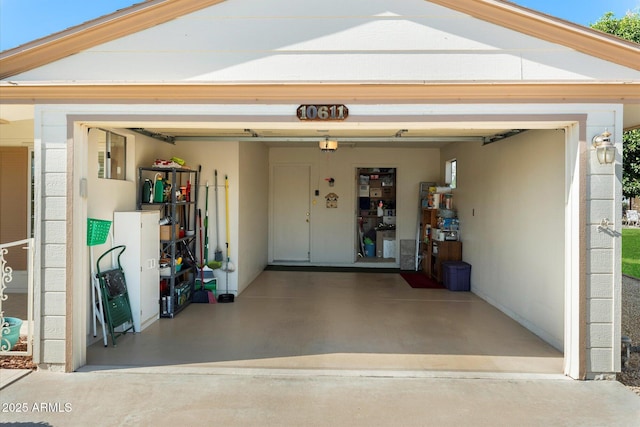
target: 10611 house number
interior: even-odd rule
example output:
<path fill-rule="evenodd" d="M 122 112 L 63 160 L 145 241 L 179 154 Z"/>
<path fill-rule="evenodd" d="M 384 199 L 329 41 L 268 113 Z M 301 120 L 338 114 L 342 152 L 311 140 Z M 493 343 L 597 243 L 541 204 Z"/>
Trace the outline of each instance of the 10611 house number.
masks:
<path fill-rule="evenodd" d="M 345 105 L 337 104 L 331 105 L 300 105 L 297 109 L 297 117 L 301 120 L 316 120 L 320 121 L 337 120 L 345 120 L 348 116 L 348 109 Z"/>

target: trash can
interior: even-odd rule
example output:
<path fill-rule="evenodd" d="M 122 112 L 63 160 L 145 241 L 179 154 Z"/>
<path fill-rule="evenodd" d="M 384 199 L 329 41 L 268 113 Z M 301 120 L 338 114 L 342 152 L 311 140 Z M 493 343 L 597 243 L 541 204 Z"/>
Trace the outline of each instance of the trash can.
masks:
<path fill-rule="evenodd" d="M 462 261 L 448 261 L 442 263 L 443 273 L 443 283 L 446 288 L 451 291 L 470 291 L 470 275 L 471 265 Z"/>

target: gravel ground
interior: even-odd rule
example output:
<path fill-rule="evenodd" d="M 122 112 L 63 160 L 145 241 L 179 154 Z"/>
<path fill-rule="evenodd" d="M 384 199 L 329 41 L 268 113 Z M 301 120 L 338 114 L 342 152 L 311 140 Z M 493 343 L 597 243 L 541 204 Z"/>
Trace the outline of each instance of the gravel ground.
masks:
<path fill-rule="evenodd" d="M 623 276 L 622 285 L 622 294 L 621 335 L 631 338 L 632 346 L 636 347 L 640 347 L 640 280 L 632 278 L 627 276 Z M 630 359 L 629 368 L 618 374 L 618 381 L 632 389 L 636 394 L 640 395 L 640 353 L 633 352 Z"/>

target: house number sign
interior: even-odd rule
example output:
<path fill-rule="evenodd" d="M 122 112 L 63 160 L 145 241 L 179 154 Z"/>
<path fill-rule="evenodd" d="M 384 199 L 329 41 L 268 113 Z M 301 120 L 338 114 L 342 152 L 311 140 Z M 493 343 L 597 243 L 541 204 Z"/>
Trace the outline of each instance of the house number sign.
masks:
<path fill-rule="evenodd" d="M 300 105 L 297 109 L 297 117 L 301 120 L 321 121 L 340 120 L 345 120 L 348 116 L 348 108 L 344 105 L 340 104 L 322 105 L 308 104 L 310 105 Z"/>

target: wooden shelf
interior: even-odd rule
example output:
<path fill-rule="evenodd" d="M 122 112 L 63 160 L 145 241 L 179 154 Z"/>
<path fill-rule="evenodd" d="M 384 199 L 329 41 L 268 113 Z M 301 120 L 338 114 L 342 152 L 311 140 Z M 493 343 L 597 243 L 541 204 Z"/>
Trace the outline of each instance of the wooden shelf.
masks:
<path fill-rule="evenodd" d="M 462 242 L 458 241 L 437 241 L 433 239 L 435 231 L 437 227 L 438 209 L 426 208 L 422 210 L 421 228 L 420 233 L 421 240 L 420 249 L 423 256 L 423 273 L 439 282 L 442 282 L 442 263 L 446 261 L 458 261 L 462 260 Z"/>

